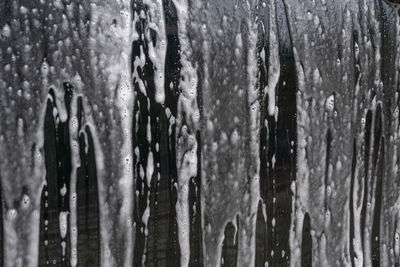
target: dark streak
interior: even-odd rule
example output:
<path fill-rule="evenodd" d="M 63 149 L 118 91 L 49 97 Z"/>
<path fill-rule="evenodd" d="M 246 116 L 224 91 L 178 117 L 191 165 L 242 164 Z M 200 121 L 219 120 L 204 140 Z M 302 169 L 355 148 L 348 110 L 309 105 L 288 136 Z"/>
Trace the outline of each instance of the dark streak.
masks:
<path fill-rule="evenodd" d="M 354 261 L 355 255 L 354 251 L 353 242 L 355 236 L 354 231 L 354 211 L 353 209 L 356 204 L 354 202 L 354 196 L 353 198 L 354 190 L 355 176 L 357 160 L 357 152 L 356 139 L 354 139 L 353 142 L 352 166 L 351 171 L 351 175 L 349 203 L 350 221 L 350 239 L 349 237 L 350 242 L 349 246 L 350 250 L 350 253 L 351 263 L 353 267 L 355 266 L 355 262 Z"/>
<path fill-rule="evenodd" d="M 310 217 L 308 213 L 305 213 L 303 223 L 302 241 L 301 254 L 301 266 L 304 267 L 312 267 L 312 245 L 311 228 L 311 224 Z"/>

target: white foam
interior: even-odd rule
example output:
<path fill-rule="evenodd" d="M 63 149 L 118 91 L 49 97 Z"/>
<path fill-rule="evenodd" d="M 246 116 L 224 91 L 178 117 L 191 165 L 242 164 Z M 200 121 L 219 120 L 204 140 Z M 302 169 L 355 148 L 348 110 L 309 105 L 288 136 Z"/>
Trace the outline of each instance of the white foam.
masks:
<path fill-rule="evenodd" d="M 165 22 L 163 4 L 163 0 L 146 0 L 142 2 L 144 2 L 149 8 L 147 12 L 147 23 L 145 31 L 146 40 L 149 43 L 148 50 L 149 57 L 153 64 L 154 68 L 154 80 L 156 89 L 155 98 L 156 101 L 161 104 L 164 104 L 165 98 L 165 94 L 164 90 L 165 84 L 165 76 L 164 72 L 165 68 L 165 58 L 166 56 L 167 44 Z M 156 33 L 156 37 L 154 43 L 151 33 L 150 29 Z"/>
<path fill-rule="evenodd" d="M 182 78 L 180 82 L 181 93 L 178 100 L 178 115 L 176 123 L 177 145 L 176 152 L 178 175 L 178 197 L 176 205 L 177 220 L 178 226 L 178 238 L 181 255 L 180 262 L 180 267 L 188 267 L 190 255 L 189 205 L 188 194 L 189 190 L 189 179 L 197 174 L 197 142 L 194 134 L 198 126 L 199 118 L 199 110 L 197 104 L 197 84 L 198 82 L 197 71 L 190 61 L 193 52 L 191 48 L 188 36 L 187 27 L 189 20 L 188 0 L 173 0 L 177 11 L 178 23 L 178 36 L 180 44 L 181 66 L 182 64 L 181 73 Z M 190 128 L 191 134 L 186 131 L 185 124 Z M 186 121 L 182 121 L 184 113 L 186 116 Z"/>

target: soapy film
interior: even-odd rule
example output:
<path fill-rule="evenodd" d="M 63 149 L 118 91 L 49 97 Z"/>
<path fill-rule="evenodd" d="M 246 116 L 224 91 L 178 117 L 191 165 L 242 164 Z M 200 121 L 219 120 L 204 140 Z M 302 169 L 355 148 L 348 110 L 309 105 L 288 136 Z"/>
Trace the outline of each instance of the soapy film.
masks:
<path fill-rule="evenodd" d="M 216 2 L 179 0 L 165 1 L 160 0 L 76 3 L 55 1 L 48 4 L 41 1 L 25 1 L 1 4 L 0 138 L 4 266 L 37 266 L 41 251 L 45 251 L 44 263 L 64 262 L 76 267 L 83 258 L 79 249 L 79 174 L 93 153 L 96 185 L 99 209 L 99 261 L 102 266 L 121 266 L 144 265 L 168 256 L 157 256 L 158 247 L 173 251 L 167 262 L 188 266 L 201 262 L 206 266 L 220 266 L 232 261 L 241 266 L 272 264 L 278 256 L 293 267 L 309 262 L 313 265 L 373 266 L 379 264 L 393 266 L 400 261 L 398 193 L 399 130 L 398 83 L 400 27 L 398 14 L 384 3 L 370 0 L 337 2 L 327 1 L 220 1 Z M 281 101 L 286 63 L 282 61 L 282 50 L 291 49 L 296 77 L 296 104 L 296 140 L 286 140 L 295 151 L 297 166 L 290 186 L 292 202 L 287 250 L 275 251 L 282 239 L 275 235 L 284 227 L 275 223 L 280 199 L 277 190 L 280 157 L 270 144 L 272 139 L 279 140 L 280 109 L 285 110 Z M 45 153 L 45 118 L 50 118 L 57 133 L 56 144 L 66 142 L 65 159 L 56 162 L 69 170 L 62 174 Z M 168 184 L 168 229 L 172 244 L 165 245 L 156 239 L 162 221 L 156 210 L 163 205 L 159 191 L 163 183 Z M 38 234 L 58 226 L 60 257 L 52 258 L 48 241 Z M 57 197 L 62 203 L 57 216 L 49 215 L 53 190 L 51 179 L 58 179 Z M 256 240 L 258 231 L 272 233 L 274 246 L 261 246 Z M 271 179 L 274 189 L 264 194 L 264 179 Z M 227 240 L 234 240 L 233 253 L 229 252 Z M 261 168 L 267 168 L 271 176 L 261 176 Z M 265 145 L 269 161 L 262 161 Z M 284 39 L 285 31 L 282 25 L 287 25 L 289 38 Z M 173 75 L 172 64 L 179 64 Z M 49 176 L 52 167 L 57 176 Z M 148 147 L 142 147 L 143 137 Z"/>

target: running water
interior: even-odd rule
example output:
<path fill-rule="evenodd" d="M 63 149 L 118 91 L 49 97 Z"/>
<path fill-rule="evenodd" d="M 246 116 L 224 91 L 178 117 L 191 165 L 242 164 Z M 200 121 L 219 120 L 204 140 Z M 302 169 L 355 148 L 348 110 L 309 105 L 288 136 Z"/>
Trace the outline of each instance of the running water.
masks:
<path fill-rule="evenodd" d="M 400 264 L 399 159 L 399 100 L 400 24 L 398 12 L 383 1 L 268 0 L 206 1 L 170 0 L 105 1 L 95 0 L 82 2 L 53 0 L 49 1 L 0 2 L 0 153 L 2 252 L 4 266 L 72 265 L 131 266 L 231 266 L 272 266 L 281 265 L 300 266 L 394 266 Z"/>

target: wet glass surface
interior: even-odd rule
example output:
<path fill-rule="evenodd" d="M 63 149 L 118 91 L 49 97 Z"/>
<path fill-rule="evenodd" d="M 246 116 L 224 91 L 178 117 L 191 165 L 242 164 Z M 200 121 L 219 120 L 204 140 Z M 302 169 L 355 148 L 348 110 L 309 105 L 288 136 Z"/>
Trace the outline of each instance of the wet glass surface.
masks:
<path fill-rule="evenodd" d="M 0 165 L 1 195 L 0 246 L 1 266 L 372 266 L 396 266 L 400 264 L 399 123 L 400 19 L 394 1 L 370 0 L 355 1 L 305 0 L 248 1 L 126 0 L 117 1 L 31 0 L 0 0 Z"/>

